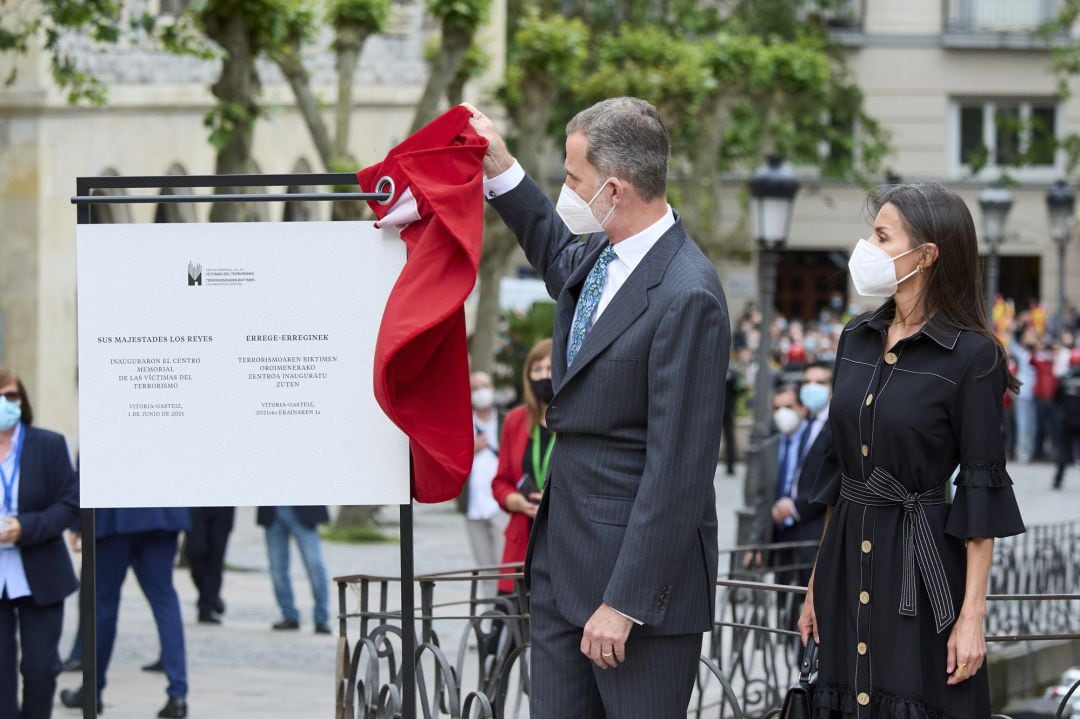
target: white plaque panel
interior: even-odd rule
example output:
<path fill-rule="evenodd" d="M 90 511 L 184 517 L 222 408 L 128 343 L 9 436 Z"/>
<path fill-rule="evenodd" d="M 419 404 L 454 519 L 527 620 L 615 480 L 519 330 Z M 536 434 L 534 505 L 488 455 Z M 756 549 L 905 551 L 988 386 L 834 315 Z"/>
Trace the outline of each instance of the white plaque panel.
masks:
<path fill-rule="evenodd" d="M 323 504 L 400 504 L 409 502 L 408 439 L 386 417 L 373 398 L 372 379 L 375 341 L 386 301 L 405 261 L 405 248 L 396 233 L 359 222 L 144 224 L 79 225 L 78 230 L 79 403 L 82 506 L 91 507 L 298 505 Z"/>

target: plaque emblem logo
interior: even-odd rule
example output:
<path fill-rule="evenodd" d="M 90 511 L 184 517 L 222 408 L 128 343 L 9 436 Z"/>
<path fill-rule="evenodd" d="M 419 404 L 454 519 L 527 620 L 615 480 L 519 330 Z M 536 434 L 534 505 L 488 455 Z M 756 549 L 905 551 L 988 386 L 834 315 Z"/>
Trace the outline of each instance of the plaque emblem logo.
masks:
<path fill-rule="evenodd" d="M 200 286 L 204 283 L 202 277 L 203 269 L 201 263 L 197 263 L 193 261 L 189 261 L 188 268 L 188 286 Z"/>

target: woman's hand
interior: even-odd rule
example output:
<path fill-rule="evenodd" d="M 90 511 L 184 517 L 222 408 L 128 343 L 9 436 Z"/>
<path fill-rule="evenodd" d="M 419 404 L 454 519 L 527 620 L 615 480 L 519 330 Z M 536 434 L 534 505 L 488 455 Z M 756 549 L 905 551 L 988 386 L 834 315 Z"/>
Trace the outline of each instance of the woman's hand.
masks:
<path fill-rule="evenodd" d="M 956 685 L 973 676 L 983 665 L 986 652 L 984 629 L 985 611 L 985 601 L 994 540 L 990 538 L 972 538 L 967 540 L 967 570 L 965 588 L 965 598 L 957 620 L 952 628 L 947 646 L 947 663 L 948 685 Z"/>
<path fill-rule="evenodd" d="M 512 512 L 516 512 L 524 514 L 531 518 L 535 518 L 538 509 L 538 505 L 531 502 L 527 499 L 519 492 L 514 492 L 507 496 L 505 502 L 507 509 Z M 529 497 L 538 502 L 541 498 L 543 494 L 537 493 L 532 493 Z"/>
<path fill-rule="evenodd" d="M 970 678 L 982 667 L 986 653 L 986 645 L 983 624 L 984 615 L 974 612 L 966 612 L 962 610 L 959 618 L 953 626 L 948 643 L 947 672 L 949 676 L 947 685 L 956 685 Z"/>
<path fill-rule="evenodd" d="M 813 576 L 811 576 L 807 589 L 801 613 L 797 623 L 798 628 L 804 648 L 808 643 L 810 636 L 813 636 L 815 642 L 820 644 L 819 631 L 814 608 L 813 587 Z"/>

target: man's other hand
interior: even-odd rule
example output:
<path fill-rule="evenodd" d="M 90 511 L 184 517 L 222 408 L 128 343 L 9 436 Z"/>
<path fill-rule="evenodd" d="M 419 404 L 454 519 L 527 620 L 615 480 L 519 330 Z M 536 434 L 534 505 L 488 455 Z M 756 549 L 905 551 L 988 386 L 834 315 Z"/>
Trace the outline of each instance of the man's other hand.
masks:
<path fill-rule="evenodd" d="M 590 618 L 584 628 L 580 649 L 582 653 L 589 658 L 601 669 L 615 668 L 625 660 L 626 642 L 634 622 L 620 614 L 603 602 Z"/>
<path fill-rule="evenodd" d="M 788 497 L 784 497 L 774 503 L 772 510 L 772 519 L 775 524 L 781 524 L 789 518 L 795 517 L 795 508 L 793 500 Z"/>

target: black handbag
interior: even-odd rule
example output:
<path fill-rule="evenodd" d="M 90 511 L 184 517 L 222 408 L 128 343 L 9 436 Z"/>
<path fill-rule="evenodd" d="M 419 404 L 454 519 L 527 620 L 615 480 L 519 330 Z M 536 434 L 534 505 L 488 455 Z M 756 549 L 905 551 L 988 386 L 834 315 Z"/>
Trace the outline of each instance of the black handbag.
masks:
<path fill-rule="evenodd" d="M 789 690 L 777 719 L 812 719 L 813 697 L 815 686 L 811 677 L 816 669 L 815 663 L 816 659 L 817 643 L 811 639 L 804 650 L 798 681 Z"/>

